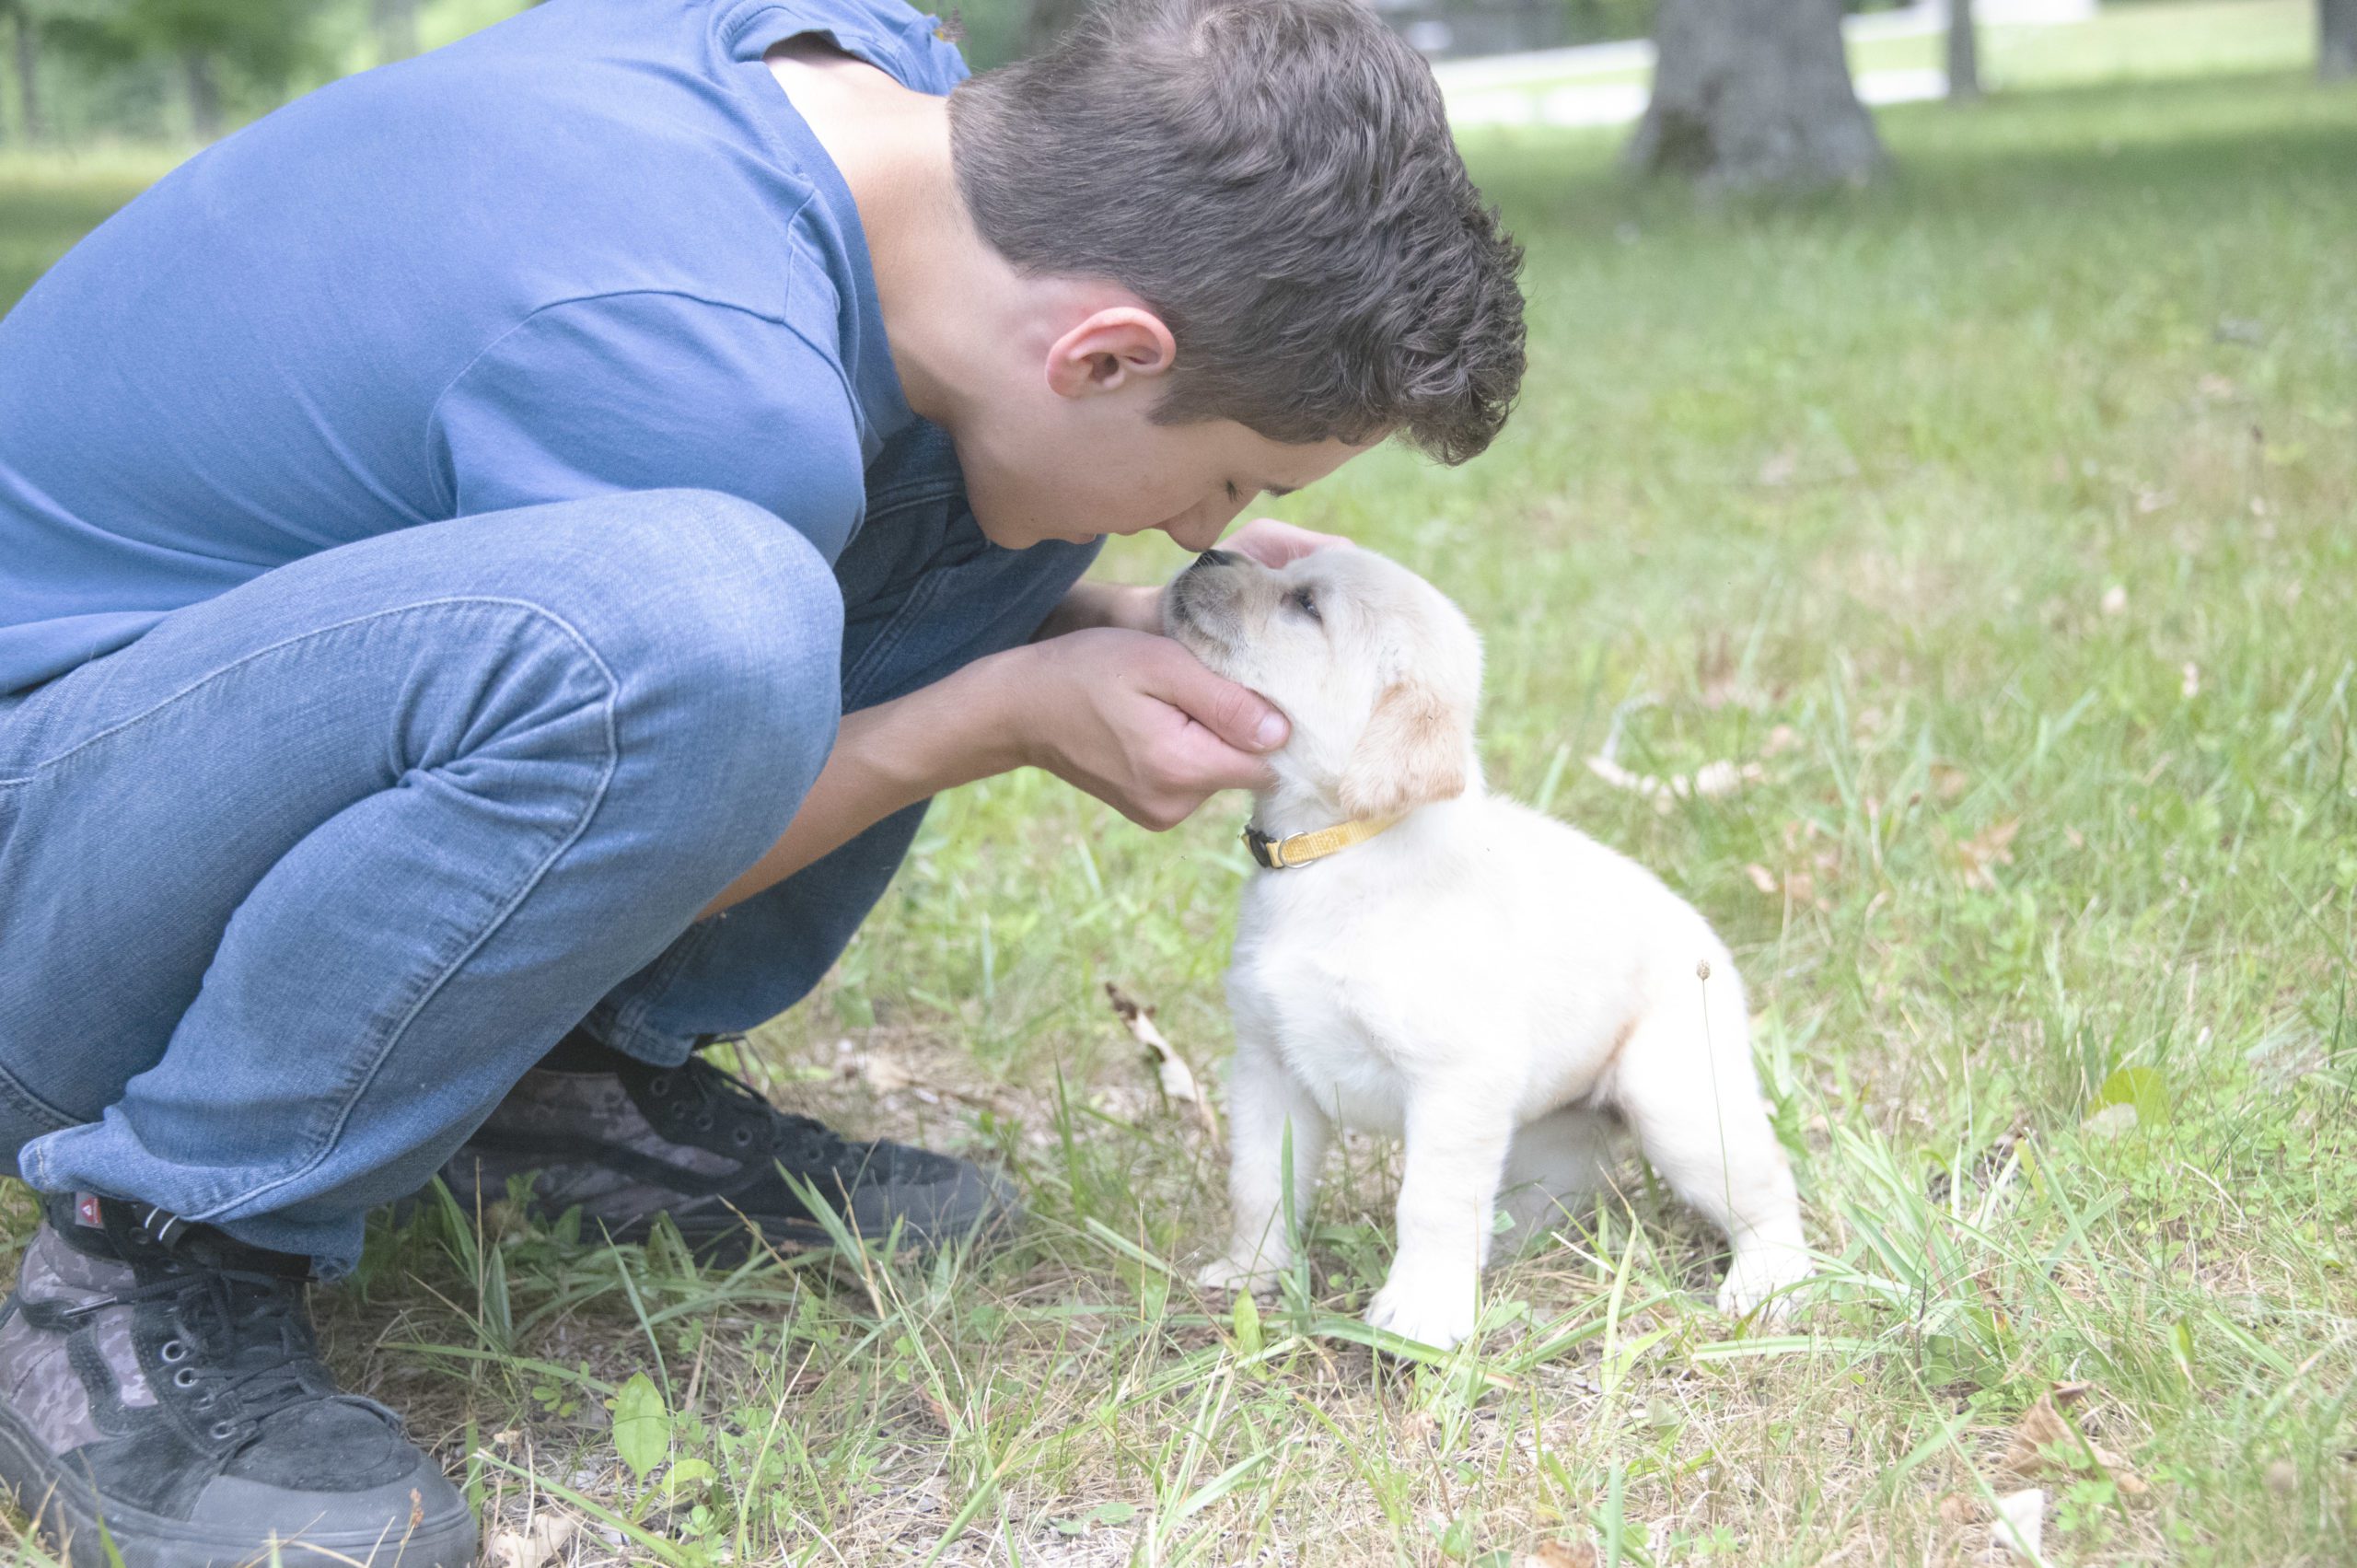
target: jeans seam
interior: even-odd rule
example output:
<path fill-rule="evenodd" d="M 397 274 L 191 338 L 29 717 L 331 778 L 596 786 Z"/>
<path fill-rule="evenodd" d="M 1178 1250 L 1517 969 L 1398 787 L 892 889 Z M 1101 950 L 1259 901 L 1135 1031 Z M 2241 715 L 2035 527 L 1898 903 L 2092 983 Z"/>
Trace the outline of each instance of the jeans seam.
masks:
<path fill-rule="evenodd" d="M 868 497 L 867 510 L 870 520 L 911 505 L 946 501 L 960 493 L 963 488 L 962 478 L 934 478 L 911 482 L 900 487 L 877 492 Z"/>
<path fill-rule="evenodd" d="M 77 741 L 64 750 L 35 762 L 30 774 L 0 783 L 14 785 L 31 782 L 42 772 L 66 761 L 79 752 L 151 719 L 182 699 L 265 656 L 329 634 L 376 621 L 419 611 L 453 607 L 502 606 L 521 610 L 557 625 L 582 647 L 610 684 L 613 676 L 579 632 L 562 617 L 529 600 L 502 596 L 459 595 L 419 601 L 369 612 L 298 633 L 250 652 L 211 670 L 109 726 Z"/>
<path fill-rule="evenodd" d="M 359 1099 L 366 1093 L 405 1032 L 464 963 L 500 930 L 563 854 L 577 842 L 601 805 L 620 760 L 615 711 L 620 681 L 586 636 L 563 617 L 528 601 L 489 596 L 456 596 L 402 608 L 412 610 L 452 604 L 505 604 L 521 608 L 556 626 L 572 641 L 606 682 L 606 691 L 598 704 L 604 715 L 605 754 L 602 769 L 575 821 L 473 936 L 446 960 L 399 1018 L 345 1090 L 331 1122 L 319 1137 L 316 1147 L 296 1166 L 257 1185 L 206 1203 L 199 1212 L 182 1217 L 206 1223 L 244 1208 L 309 1174 L 331 1155 Z M 318 632 L 336 630 L 397 611 L 378 611 Z"/>
<path fill-rule="evenodd" d="M 933 571 L 923 575 L 900 606 L 873 637 L 855 666 L 844 674 L 842 698 L 844 712 L 855 712 L 872 669 L 905 642 L 916 621 L 938 596 L 947 571 Z"/>
<path fill-rule="evenodd" d="M 646 1031 L 644 1021 L 679 974 L 712 939 L 718 916 L 694 924 L 666 950 L 642 991 L 615 1011 L 612 1021 L 616 1032 L 632 1040 Z M 621 1050 L 617 1041 L 609 1040 Z"/>
<path fill-rule="evenodd" d="M 48 1124 L 43 1132 L 54 1132 L 83 1124 L 77 1118 L 52 1104 L 28 1087 L 4 1065 L 0 1063 L 0 1099 L 35 1120 Z"/>

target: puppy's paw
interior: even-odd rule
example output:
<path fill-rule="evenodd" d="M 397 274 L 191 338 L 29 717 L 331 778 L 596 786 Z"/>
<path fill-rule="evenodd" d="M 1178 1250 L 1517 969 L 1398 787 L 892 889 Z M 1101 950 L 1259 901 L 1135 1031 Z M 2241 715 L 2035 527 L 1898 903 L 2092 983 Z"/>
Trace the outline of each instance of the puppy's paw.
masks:
<path fill-rule="evenodd" d="M 1437 1281 L 1404 1282 L 1396 1270 L 1370 1303 L 1364 1319 L 1373 1327 L 1437 1349 L 1450 1350 L 1473 1334 L 1478 1323 L 1478 1305 L 1474 1279 L 1469 1273 L 1458 1283 L 1453 1285 Z"/>
<path fill-rule="evenodd" d="M 1227 1294 L 1246 1292 L 1262 1295 L 1271 1295 L 1278 1291 L 1281 1271 L 1261 1259 L 1244 1264 L 1227 1256 L 1221 1256 L 1203 1265 L 1193 1276 L 1197 1286 L 1207 1291 Z"/>
<path fill-rule="evenodd" d="M 1810 1259 L 1803 1248 L 1781 1247 L 1755 1247 L 1737 1254 L 1720 1290 L 1717 1302 L 1721 1311 L 1736 1318 L 1753 1314 L 1762 1326 L 1775 1326 L 1788 1319 L 1798 1302 L 1791 1288 L 1808 1279 L 1814 1272 Z"/>

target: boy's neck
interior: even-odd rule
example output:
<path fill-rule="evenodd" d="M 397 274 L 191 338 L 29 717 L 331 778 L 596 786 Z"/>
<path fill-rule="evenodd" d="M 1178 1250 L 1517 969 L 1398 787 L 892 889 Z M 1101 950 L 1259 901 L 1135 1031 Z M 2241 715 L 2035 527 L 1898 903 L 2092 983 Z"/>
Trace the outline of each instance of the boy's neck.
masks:
<path fill-rule="evenodd" d="M 834 163 L 858 208 L 893 360 L 911 409 L 924 417 L 954 425 L 958 404 L 978 394 L 975 383 L 993 362 L 981 350 L 1016 326 L 1024 298 L 1022 280 L 974 227 L 957 186 L 951 157 L 946 99 L 909 89 L 882 71 L 809 36 L 781 41 L 767 52 L 765 64 Z"/>

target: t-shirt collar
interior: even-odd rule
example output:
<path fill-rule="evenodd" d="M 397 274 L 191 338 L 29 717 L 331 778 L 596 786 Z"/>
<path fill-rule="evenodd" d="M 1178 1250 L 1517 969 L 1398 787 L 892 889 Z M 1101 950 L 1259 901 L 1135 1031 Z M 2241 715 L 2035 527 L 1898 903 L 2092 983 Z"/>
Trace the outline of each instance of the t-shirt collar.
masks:
<path fill-rule="evenodd" d="M 913 90 L 943 95 L 970 73 L 957 49 L 941 37 L 937 23 L 895 0 L 740 0 L 717 20 L 718 36 L 731 59 L 759 65 L 776 41 L 804 35 L 824 36 L 843 52 L 876 66 Z M 872 259 L 854 197 L 832 159 L 785 93 L 772 82 L 756 96 L 771 123 L 793 149 L 842 235 L 855 297 L 858 339 L 845 345 L 847 369 L 873 441 L 887 439 L 913 418 L 889 353 Z"/>

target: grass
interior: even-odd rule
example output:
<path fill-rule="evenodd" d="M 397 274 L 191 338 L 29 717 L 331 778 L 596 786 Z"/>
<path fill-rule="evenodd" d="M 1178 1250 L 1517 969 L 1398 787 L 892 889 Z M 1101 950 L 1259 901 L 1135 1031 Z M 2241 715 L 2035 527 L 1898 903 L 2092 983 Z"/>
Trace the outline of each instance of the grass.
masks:
<path fill-rule="evenodd" d="M 1488 1281 L 1488 1333 L 1463 1354 L 1384 1365 L 1353 1318 L 1387 1261 L 1395 1156 L 1356 1140 L 1338 1153 L 1304 1275 L 1278 1306 L 1237 1315 L 1181 1283 L 1223 1225 L 1222 1151 L 1168 1106 L 1103 1003 L 1107 979 L 1144 998 L 1208 1076 L 1228 1036 L 1216 983 L 1244 865 L 1232 802 L 1156 839 L 1038 774 L 1008 775 L 942 801 L 884 906 L 815 997 L 755 1037 L 744 1063 L 783 1100 L 853 1127 L 995 1155 L 1021 1178 L 1036 1220 L 1010 1250 L 918 1263 L 860 1256 L 698 1275 L 667 1245 L 612 1251 L 493 1217 L 488 1240 L 444 1215 L 376 1237 L 361 1282 L 324 1303 L 333 1356 L 360 1387 L 406 1410 L 506 1530 L 528 1517 L 577 1519 L 576 1562 L 1495 1565 L 1553 1542 L 1620 1564 L 1931 1564 L 1989 1561 L 1996 1499 L 2038 1486 L 2047 1563 L 2347 1565 L 2357 1531 L 2357 98 L 2285 75 L 2084 89 L 1883 114 L 1898 172 L 1883 188 L 1789 207 L 1708 207 L 1619 181 L 1610 138 L 1529 131 L 1477 143 L 1476 170 L 1529 245 L 1534 374 L 1506 439 L 1462 472 L 1378 453 L 1283 508 L 1399 555 L 1456 594 L 1487 633 L 1490 777 L 1652 864 L 1720 923 L 1749 977 L 1763 1072 L 1833 1288 L 1791 1333 L 1759 1339 L 1709 1310 L 1718 1247 L 1636 1167 L 1601 1213 Z M 1585 769 L 1620 716 L 1622 762 L 1657 773 L 1757 759 L 1757 784 L 1662 812 Z M 11 257 L 39 256 L 119 192 L 35 193 L 12 171 L 0 213 Z M 1180 563 L 1168 547 L 1128 542 L 1109 568 L 1144 580 Z"/>
<path fill-rule="evenodd" d="M 2115 4 L 2086 21 L 2052 25 L 1983 24 L 1979 31 L 1983 84 L 1993 91 L 2083 86 L 2116 81 L 2202 77 L 2239 72 L 2282 72 L 2314 65 L 2316 20 L 2314 0 L 2170 0 L 2166 3 Z M 1853 40 L 1847 50 L 1852 75 L 1885 70 L 1945 69 L 1945 35 L 1936 32 Z M 1650 82 L 1650 68 L 1613 66 L 1596 70 L 1557 70 L 1515 85 L 1517 90 Z"/>

